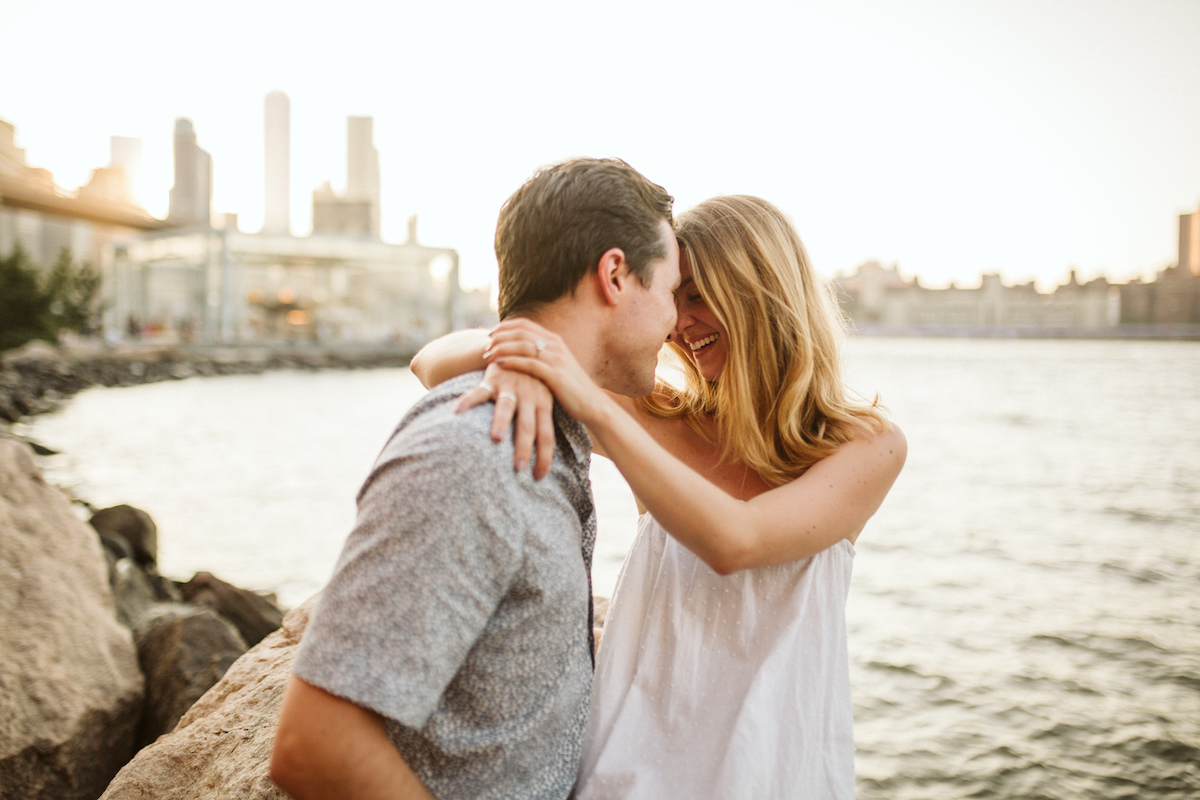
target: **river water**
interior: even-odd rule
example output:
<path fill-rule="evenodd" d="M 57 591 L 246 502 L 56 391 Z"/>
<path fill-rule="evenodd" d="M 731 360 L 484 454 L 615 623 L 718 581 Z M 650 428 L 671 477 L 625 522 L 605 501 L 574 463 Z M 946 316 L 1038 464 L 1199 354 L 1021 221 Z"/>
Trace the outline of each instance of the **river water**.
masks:
<path fill-rule="evenodd" d="M 848 382 L 864 395 L 879 394 L 909 438 L 909 462 L 887 501 L 860 537 L 848 612 L 860 799 L 937 800 L 944 798 L 1200 798 L 1200 344 L 1166 342 L 897 339 L 853 339 L 848 350 Z M 206 569 L 239 585 L 276 592 L 287 606 L 300 602 L 324 584 L 351 523 L 356 489 L 391 428 L 423 390 L 406 369 L 345 372 L 282 372 L 84 391 L 56 414 L 36 418 L 18 430 L 64 453 L 41 460 L 49 476 L 98 506 L 125 502 L 146 509 L 159 525 L 161 569 L 176 578 Z M 636 512 L 620 474 L 597 458 L 593 472 L 600 527 L 594 575 L 597 594 L 609 594 L 633 534 Z"/>

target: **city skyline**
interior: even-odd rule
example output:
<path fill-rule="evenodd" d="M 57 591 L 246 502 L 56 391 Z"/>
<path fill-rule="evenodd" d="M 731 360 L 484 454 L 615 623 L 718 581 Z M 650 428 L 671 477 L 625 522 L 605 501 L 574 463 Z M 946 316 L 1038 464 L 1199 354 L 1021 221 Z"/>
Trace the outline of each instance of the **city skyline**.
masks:
<path fill-rule="evenodd" d="M 1176 259 L 1178 215 L 1200 208 L 1200 4 L 1192 2 L 950 2 L 808 4 L 750 3 L 732 17 L 702 4 L 616 5 L 602 17 L 546 4 L 520 4 L 509 14 L 480 4 L 469 15 L 432 7 L 392 12 L 350 1 L 336 20 L 311 23 L 302 3 L 277 20 L 265 7 L 212 5 L 194 19 L 154 4 L 124 1 L 103 9 L 79 5 L 80 23 L 58 32 L 50 8 L 0 0 L 15 64 L 31 62 L 51 29 L 66 63 L 13 80 L 0 98 L 0 117 L 13 123 L 31 165 L 48 168 L 66 190 L 86 183 L 90 170 L 108 163 L 109 136 L 137 137 L 143 144 L 137 199 L 153 214 L 164 217 L 171 183 L 171 134 L 176 116 L 192 119 L 200 145 L 212 156 L 214 211 L 237 213 L 244 231 L 262 227 L 264 201 L 263 101 L 269 91 L 282 90 L 291 100 L 290 227 L 299 236 L 311 230 L 310 197 L 321 182 L 345 175 L 346 117 L 371 116 L 380 164 L 383 239 L 403 242 L 407 217 L 420 214 L 422 237 L 459 249 L 466 286 L 495 281 L 491 237 L 500 204 L 537 166 L 577 155 L 621 156 L 676 196 L 679 212 L 715 193 L 752 193 L 773 201 L 792 217 L 822 274 L 845 273 L 868 259 L 894 264 L 932 286 L 974 284 L 985 271 L 1053 287 L 1075 268 L 1081 277 L 1146 278 Z M 230 63 L 216 56 L 215 41 L 241 54 Z"/>

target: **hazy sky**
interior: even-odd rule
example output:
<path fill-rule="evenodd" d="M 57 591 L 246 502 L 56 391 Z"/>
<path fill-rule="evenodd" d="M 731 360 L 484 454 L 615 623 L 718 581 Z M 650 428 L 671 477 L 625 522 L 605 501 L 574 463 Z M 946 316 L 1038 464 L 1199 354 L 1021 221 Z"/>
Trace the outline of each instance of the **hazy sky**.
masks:
<path fill-rule="evenodd" d="M 215 210 L 238 213 L 242 230 L 257 231 L 263 216 L 263 96 L 277 88 L 291 97 L 293 229 L 301 235 L 311 229 L 310 192 L 326 179 L 344 188 L 346 115 L 372 115 L 382 168 L 384 239 L 403 242 L 407 216 L 419 213 L 421 242 L 459 249 L 466 285 L 493 281 L 492 233 L 499 205 L 536 167 L 576 155 L 621 156 L 675 195 L 679 211 L 717 193 L 757 193 L 791 215 L 819 270 L 829 276 L 875 257 L 933 285 L 976 282 L 981 271 L 1054 286 L 1075 266 L 1083 276 L 1145 277 L 1176 259 L 1178 214 L 1200 208 L 1200 0 L 830 0 L 826 2 L 425 2 L 135 2 L 131 0 L 0 0 L 5 76 L 0 91 L 0 117 L 14 124 L 30 164 L 51 169 L 60 185 L 73 190 L 109 159 L 109 135 L 136 136 L 145 142 L 138 198 L 155 215 L 167 212 L 174 118 L 187 115 L 214 161 Z"/>

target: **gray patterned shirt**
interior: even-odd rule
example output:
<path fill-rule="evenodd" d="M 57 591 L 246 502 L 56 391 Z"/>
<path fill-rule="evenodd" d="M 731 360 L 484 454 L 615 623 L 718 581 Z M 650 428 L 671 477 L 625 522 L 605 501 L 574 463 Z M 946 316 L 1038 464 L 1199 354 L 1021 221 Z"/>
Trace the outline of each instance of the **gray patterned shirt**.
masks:
<path fill-rule="evenodd" d="M 572 788 L 582 747 L 592 681 L 590 566 L 595 534 L 595 516 L 588 471 L 591 445 L 585 429 L 556 407 L 556 450 L 549 476 L 535 483 L 529 471 L 514 473 L 512 441 L 496 444 L 488 437 L 493 407 L 488 403 L 456 416 L 452 410 L 457 397 L 480 382 L 481 373 L 472 373 L 441 385 L 411 408 L 384 448 L 360 492 L 358 518 L 303 639 L 293 670 L 301 679 L 386 717 L 389 737 L 425 785 L 438 798 L 565 798 Z"/>

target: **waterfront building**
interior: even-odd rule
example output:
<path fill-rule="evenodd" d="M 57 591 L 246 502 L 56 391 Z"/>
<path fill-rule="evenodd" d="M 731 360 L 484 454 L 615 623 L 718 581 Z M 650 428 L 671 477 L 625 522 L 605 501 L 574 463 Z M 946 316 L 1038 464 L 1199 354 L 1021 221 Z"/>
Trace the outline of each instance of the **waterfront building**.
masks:
<path fill-rule="evenodd" d="M 1179 250 L 1176 264 L 1159 271 L 1151 282 L 1133 281 L 1122 287 L 1122 305 L 1121 322 L 1125 324 L 1159 324 L 1176 325 L 1183 324 L 1200 325 L 1200 210 L 1179 216 Z"/>
<path fill-rule="evenodd" d="M 415 347 L 466 322 L 480 324 L 477 293 L 463 293 L 459 284 L 458 254 L 454 249 L 423 246 L 417 242 L 415 218 L 410 220 L 408 241 L 400 246 L 382 242 L 378 232 L 379 170 L 370 117 L 348 118 L 347 195 L 339 197 L 327 182 L 313 193 L 313 231 L 309 237 L 294 237 L 288 233 L 286 191 L 288 184 L 288 99 L 282 92 L 272 92 L 265 100 L 264 138 L 267 157 L 264 226 L 258 235 L 239 231 L 235 215 L 226 215 L 217 227 L 201 223 L 144 237 L 117 250 L 110 314 L 114 320 L 141 319 L 168 337 L 224 343 L 333 342 L 389 343 Z"/>
<path fill-rule="evenodd" d="M 901 334 L 953 329 L 963 331 L 1009 329 L 1016 331 L 1088 329 L 1117 325 L 1120 317 L 1120 296 L 1116 288 L 1103 278 L 1080 284 L 1073 270 L 1068 282 L 1051 293 L 1039 293 L 1032 282 L 1011 286 L 1005 285 L 999 274 L 984 274 L 978 287 L 951 286 L 945 289 L 929 289 L 921 286 L 916 278 L 903 279 L 896 265 L 885 266 L 873 260 L 859 266 L 851 275 L 835 277 L 834 286 L 843 309 L 858 330 Z"/>
<path fill-rule="evenodd" d="M 1200 276 L 1200 210 L 1179 216 L 1179 253 L 1177 265 L 1179 269 L 1192 276 Z"/>
<path fill-rule="evenodd" d="M 369 233 L 377 239 L 380 235 L 380 212 L 381 190 L 379 155 L 373 141 L 373 121 L 372 117 L 349 116 L 347 120 L 347 179 L 345 199 L 351 203 L 367 203 Z"/>
<path fill-rule="evenodd" d="M 176 226 L 210 226 L 212 214 L 212 190 L 213 180 L 211 155 L 199 146 L 192 120 L 182 117 L 176 119 L 174 135 L 174 184 L 170 191 L 169 202 L 168 222 Z"/>
<path fill-rule="evenodd" d="M 280 91 L 272 91 L 266 95 L 264 103 L 264 149 L 265 165 L 263 234 L 290 234 L 290 101 L 286 94 Z"/>
<path fill-rule="evenodd" d="M 463 305 L 456 250 L 426 247 L 412 242 L 396 245 L 369 238 L 314 233 L 308 237 L 240 232 L 233 217 L 220 229 L 164 231 L 144 236 L 118 249 L 115 255 L 116 275 L 112 314 L 117 319 L 135 318 L 151 323 L 170 337 L 226 343 L 343 342 L 388 343 L 414 347 L 457 326 Z"/>
<path fill-rule="evenodd" d="M 1200 325 L 1200 276 L 1193 274 L 1180 265 L 1173 265 L 1157 272 L 1154 280 L 1147 282 L 1135 280 L 1121 287 L 1122 307 L 1121 324 L 1143 324 L 1176 325 L 1181 324 Z"/>
<path fill-rule="evenodd" d="M 76 261 L 88 261 L 104 276 L 110 273 L 113 245 L 131 241 L 143 232 L 161 229 L 164 225 L 133 202 L 127 177 L 121 167 L 116 165 L 95 170 L 89 182 L 72 195 L 58 187 L 49 171 L 27 165 L 25 150 L 16 145 L 15 126 L 0 119 L 0 257 L 6 257 L 19 243 L 33 263 L 48 271 L 65 247 Z"/>
<path fill-rule="evenodd" d="M 135 204 L 139 204 L 138 190 L 141 168 L 143 144 L 141 139 L 132 137 L 118 136 L 110 136 L 110 167 L 118 168 L 123 171 L 128 193 L 128 199 Z"/>
<path fill-rule="evenodd" d="M 325 181 L 312 193 L 312 230 L 314 234 L 348 235 L 368 237 L 372 236 L 372 216 L 370 200 L 354 200 L 337 194 L 329 181 Z"/>
<path fill-rule="evenodd" d="M 49 171 L 28 166 L 12 125 L 0 120 L 0 258 L 20 243 L 34 262 L 49 268 L 63 247 L 69 247 L 77 260 L 90 259 L 102 275 L 103 324 L 110 340 L 134 331 L 163 341 L 263 344 L 296 342 L 384 344 L 412 348 L 460 326 L 495 324 L 488 289 L 463 292 L 459 282 L 459 255 L 454 249 L 419 244 L 415 216 L 409 220 L 407 243 L 385 244 L 372 230 L 370 169 L 353 180 L 358 199 L 349 201 L 352 213 L 340 225 L 315 226 L 312 236 L 294 237 L 285 231 L 252 234 L 239 231 L 236 214 L 225 214 L 214 226 L 211 211 L 212 158 L 198 146 L 191 121 L 181 117 L 176 123 L 176 171 L 168 220 L 155 220 L 133 202 L 130 183 L 122 165 L 135 163 L 141 144 L 114 139 L 112 165 L 94 170 L 91 181 L 72 196 L 55 186 Z M 378 157 L 371 145 L 375 170 L 373 197 L 378 198 Z"/>

